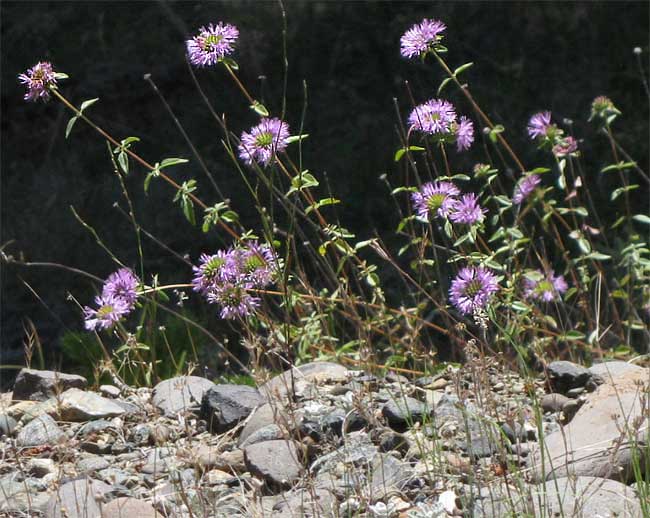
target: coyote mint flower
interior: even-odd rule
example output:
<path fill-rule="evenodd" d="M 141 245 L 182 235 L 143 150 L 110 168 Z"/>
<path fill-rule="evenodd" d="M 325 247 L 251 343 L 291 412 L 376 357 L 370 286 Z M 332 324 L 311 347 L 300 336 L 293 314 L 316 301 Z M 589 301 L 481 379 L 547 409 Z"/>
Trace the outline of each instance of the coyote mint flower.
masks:
<path fill-rule="evenodd" d="M 238 148 L 240 158 L 245 162 L 250 165 L 255 161 L 265 166 L 269 164 L 274 156 L 279 152 L 283 151 L 288 145 L 287 140 L 290 136 L 288 123 L 276 118 L 271 119 L 263 118 L 259 124 L 251 128 L 250 132 L 243 132 L 241 136 L 241 142 Z"/>
<path fill-rule="evenodd" d="M 578 147 L 575 138 L 568 136 L 569 137 L 559 139 L 557 143 L 553 146 L 552 151 L 556 157 L 561 158 L 572 154 L 576 152 Z"/>
<path fill-rule="evenodd" d="M 533 300 L 537 299 L 547 302 L 559 299 L 561 294 L 569 288 L 562 274 L 557 276 L 551 271 L 544 274 L 539 270 L 528 273 L 525 277 L 523 282 L 524 294 L 526 298 Z"/>
<path fill-rule="evenodd" d="M 210 24 L 206 27 L 201 27 L 197 35 L 186 41 L 186 46 L 189 60 L 193 65 L 202 67 L 211 66 L 217 63 L 226 56 L 232 54 L 234 50 L 234 45 L 238 37 L 239 33 L 238 29 L 232 25 L 220 22 L 216 25 Z"/>
<path fill-rule="evenodd" d="M 515 188 L 512 199 L 513 203 L 517 204 L 521 204 L 535 189 L 541 182 L 541 178 L 537 174 L 532 174 L 525 177 L 519 181 Z"/>
<path fill-rule="evenodd" d="M 448 214 L 461 191 L 451 182 L 439 181 L 433 183 L 429 182 L 423 185 L 420 191 L 412 194 L 412 198 L 414 209 L 420 218 L 427 219 L 435 215 L 445 218 Z"/>
<path fill-rule="evenodd" d="M 56 87 L 57 81 L 57 75 L 54 71 L 50 62 L 39 62 L 31 68 L 25 73 L 19 75 L 18 78 L 22 84 L 26 85 L 27 91 L 23 100 L 32 101 L 36 101 L 40 99 L 44 101 L 48 101 L 50 97 L 50 88 Z"/>
<path fill-rule="evenodd" d="M 454 106 L 449 101 L 438 99 L 431 99 L 426 102 L 414 108 L 408 118 L 409 130 L 416 130 L 432 136 L 436 138 L 441 142 L 450 143 L 456 142 L 458 151 L 462 151 L 468 149 L 474 141 L 474 129 L 473 124 L 468 118 L 463 116 L 458 119 Z"/>
<path fill-rule="evenodd" d="M 89 307 L 84 308 L 85 327 L 89 330 L 108 329 L 133 310 L 137 299 L 137 288 L 139 281 L 133 272 L 128 268 L 122 268 L 109 276 L 104 283 L 101 296 L 95 297 L 95 302 L 99 309 L 93 309 Z"/>
<path fill-rule="evenodd" d="M 129 307 L 128 302 L 123 299 L 108 295 L 110 296 L 99 296 L 95 298 L 95 302 L 99 309 L 94 309 L 87 306 L 84 309 L 85 328 L 90 331 L 101 329 L 107 329 L 111 327 L 131 311 Z"/>
<path fill-rule="evenodd" d="M 544 137 L 547 135 L 547 131 L 551 125 L 550 121 L 551 119 L 551 112 L 545 111 L 533 115 L 529 121 L 527 128 L 530 138 L 534 139 L 538 137 Z"/>
<path fill-rule="evenodd" d="M 461 199 L 455 201 L 452 206 L 452 210 L 448 218 L 455 223 L 472 224 L 483 221 L 486 210 L 480 207 L 477 196 L 473 193 L 471 193 L 462 195 Z"/>
<path fill-rule="evenodd" d="M 499 288 L 496 277 L 490 270 L 483 267 L 472 267 L 474 266 L 461 269 L 457 276 L 453 281 L 449 293 L 451 303 L 460 311 L 465 314 L 470 314 L 485 307 L 493 294 L 497 292 Z"/>
<path fill-rule="evenodd" d="M 401 54 L 403 57 L 410 58 L 423 55 L 442 39 L 441 33 L 446 29 L 445 24 L 437 20 L 423 19 L 421 23 L 413 25 L 401 38 Z"/>
<path fill-rule="evenodd" d="M 274 282 L 279 266 L 277 259 L 271 247 L 266 244 L 259 244 L 255 241 L 251 241 L 244 246 L 219 251 L 213 255 L 201 254 L 199 266 L 194 267 L 195 276 L 192 282 L 194 289 L 204 295 L 209 302 L 217 304 L 221 306 L 220 314 L 222 318 L 229 319 L 240 317 L 245 317 L 253 313 L 260 303 L 260 298 L 250 294 L 250 290 L 263 288 Z"/>

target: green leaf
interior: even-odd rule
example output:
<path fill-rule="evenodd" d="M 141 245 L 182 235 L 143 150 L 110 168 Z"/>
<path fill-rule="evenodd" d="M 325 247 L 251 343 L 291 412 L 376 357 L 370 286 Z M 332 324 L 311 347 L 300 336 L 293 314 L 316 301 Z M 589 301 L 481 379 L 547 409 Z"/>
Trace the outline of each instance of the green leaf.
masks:
<path fill-rule="evenodd" d="M 570 331 L 566 333 L 565 334 L 558 337 L 559 339 L 563 339 L 567 341 L 573 341 L 580 340 L 585 338 L 584 334 L 577 331 Z"/>
<path fill-rule="evenodd" d="M 287 195 L 297 191 L 301 191 L 303 189 L 312 187 L 316 187 L 320 184 L 315 177 L 306 170 L 300 174 L 296 176 L 291 179 L 291 187 L 287 193 Z"/>
<path fill-rule="evenodd" d="M 427 150 L 423 147 L 417 146 L 411 146 L 407 147 L 401 148 L 395 152 L 394 161 L 397 162 L 402 158 L 407 151 L 419 152 Z"/>
<path fill-rule="evenodd" d="M 56 79 L 67 79 L 70 77 L 66 74 L 61 72 L 55 72 L 55 74 L 54 74 Z"/>
<path fill-rule="evenodd" d="M 602 173 L 606 173 L 614 171 L 619 171 L 627 169 L 636 167 L 637 163 L 632 161 L 626 162 L 621 161 L 621 162 L 604 167 L 600 172 Z"/>
<path fill-rule="evenodd" d="M 147 174 L 144 181 L 144 190 L 146 194 L 147 192 L 152 179 L 159 176 L 159 171 L 156 169 Z"/>
<path fill-rule="evenodd" d="M 416 192 L 418 191 L 417 187 L 412 187 L 403 186 L 395 188 L 391 191 L 391 195 L 393 195 L 397 194 L 401 192 L 407 192 L 411 193 Z"/>
<path fill-rule="evenodd" d="M 631 218 L 633 219 L 640 222 L 645 224 L 650 225 L 650 217 L 649 217 L 646 215 L 640 214 L 636 214 L 638 215 L 635 215 Z"/>
<path fill-rule="evenodd" d="M 80 107 L 80 112 L 82 112 L 87 108 L 91 106 L 96 103 L 99 99 L 100 98 L 94 98 L 82 102 L 81 106 Z"/>
<path fill-rule="evenodd" d="M 309 137 L 309 134 L 303 134 L 299 135 L 294 135 L 289 137 L 284 141 L 288 144 L 306 139 Z"/>
<path fill-rule="evenodd" d="M 126 176 L 129 172 L 129 167 L 128 156 L 126 152 L 122 151 L 118 154 L 117 160 L 118 164 Z"/>
<path fill-rule="evenodd" d="M 189 160 L 181 158 L 166 158 L 161 161 L 161 162 L 158 168 L 159 169 L 161 169 L 175 165 L 189 162 Z"/>
<path fill-rule="evenodd" d="M 475 63 L 471 62 L 468 62 L 455 69 L 453 73 L 454 76 L 457 76 L 464 71 L 470 68 Z"/>
<path fill-rule="evenodd" d="M 265 106 L 259 102 L 258 101 L 254 101 L 254 103 L 249 107 L 253 110 L 259 115 L 263 117 L 268 117 L 269 113 Z"/>
<path fill-rule="evenodd" d="M 596 260 L 594 261 L 601 261 L 610 260 L 612 256 L 605 254 L 604 254 L 597 252 L 592 252 L 585 256 L 586 259 Z"/>
<path fill-rule="evenodd" d="M 613 191 L 610 198 L 612 202 L 613 201 L 616 200 L 620 195 L 626 192 L 637 189 L 640 186 L 637 184 L 632 184 L 627 186 L 618 188 Z"/>
<path fill-rule="evenodd" d="M 446 77 L 441 83 L 437 91 L 437 95 L 440 95 L 442 91 L 450 81 L 454 78 L 450 77 Z"/>
<path fill-rule="evenodd" d="M 331 198 L 325 198 L 320 200 L 314 204 L 306 208 L 305 213 L 307 214 L 314 210 L 318 209 L 324 206 L 337 204 L 341 202 L 341 200 L 334 198 L 329 197 Z"/>
<path fill-rule="evenodd" d="M 80 117 L 76 116 L 73 116 L 68 122 L 65 132 L 65 139 L 67 139 L 74 125 L 78 119 Z"/>
<path fill-rule="evenodd" d="M 196 223 L 195 217 L 194 206 L 192 200 L 188 197 L 182 197 L 182 206 L 183 212 L 187 220 L 194 226 Z"/>
<path fill-rule="evenodd" d="M 234 70 L 238 70 L 239 68 L 238 63 L 233 59 L 229 57 L 224 57 L 219 60 Z"/>

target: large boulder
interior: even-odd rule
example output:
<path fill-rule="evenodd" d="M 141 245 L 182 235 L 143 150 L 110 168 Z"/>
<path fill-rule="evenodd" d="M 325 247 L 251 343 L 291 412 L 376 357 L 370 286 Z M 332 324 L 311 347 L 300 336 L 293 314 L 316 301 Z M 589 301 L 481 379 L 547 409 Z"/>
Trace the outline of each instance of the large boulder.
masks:
<path fill-rule="evenodd" d="M 568 425 L 544 437 L 542 443 L 534 449 L 530 462 L 533 479 L 538 481 L 573 475 L 609 478 L 626 482 L 633 478 L 633 462 L 636 455 L 642 468 L 646 465 L 648 428 L 647 408 L 643 405 L 644 397 L 650 389 L 650 373 L 644 368 L 642 371 L 630 370 L 619 376 L 615 383 L 606 383 L 598 387 L 596 391 L 590 394 L 585 404 L 581 407 Z"/>
<path fill-rule="evenodd" d="M 180 376 L 159 382 L 153 389 L 152 401 L 154 405 L 166 415 L 173 415 L 188 411 L 199 411 L 203 396 L 207 391 L 216 385 L 208 379 L 195 376 Z"/>
<path fill-rule="evenodd" d="M 38 401 L 44 401 L 71 388 L 84 389 L 87 387 L 87 380 L 83 376 L 67 374 L 53 371 L 23 368 L 19 373 L 15 381 L 13 389 L 13 401 L 29 400 Z"/>
<path fill-rule="evenodd" d="M 254 409 L 265 402 L 265 398 L 252 386 L 223 384 L 214 386 L 204 393 L 201 406 L 201 416 L 208 424 L 209 429 L 215 433 L 223 433 L 231 429 L 244 419 L 249 416 Z"/>

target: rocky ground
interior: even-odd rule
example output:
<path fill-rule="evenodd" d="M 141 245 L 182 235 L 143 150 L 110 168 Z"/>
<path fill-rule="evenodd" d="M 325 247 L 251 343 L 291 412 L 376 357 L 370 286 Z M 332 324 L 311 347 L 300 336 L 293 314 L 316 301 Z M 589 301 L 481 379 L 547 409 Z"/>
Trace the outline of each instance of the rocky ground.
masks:
<path fill-rule="evenodd" d="M 104 385 L 93 391 L 81 376 L 25 369 L 19 374 L 12 392 L 0 396 L 0 516 L 64 518 L 235 517 L 379 517 L 446 518 L 452 516 L 481 517 L 649 517 L 649 459 L 650 370 L 629 363 L 611 362 L 587 369 L 568 362 L 551 362 L 544 376 L 528 383 L 493 360 L 473 360 L 460 369 L 450 368 L 433 377 L 410 380 L 395 374 L 381 378 L 325 361 L 298 366 L 258 387 L 215 384 L 205 378 L 186 376 L 164 381 L 152 389 Z"/>

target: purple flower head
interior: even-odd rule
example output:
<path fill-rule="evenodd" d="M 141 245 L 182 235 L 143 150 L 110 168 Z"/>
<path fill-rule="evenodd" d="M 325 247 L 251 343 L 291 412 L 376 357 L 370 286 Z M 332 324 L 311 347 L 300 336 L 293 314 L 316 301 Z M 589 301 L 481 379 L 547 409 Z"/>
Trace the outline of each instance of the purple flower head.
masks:
<path fill-rule="evenodd" d="M 458 200 L 454 202 L 451 208 L 452 210 L 449 219 L 455 223 L 472 224 L 482 222 L 485 214 L 487 210 L 480 207 L 477 196 L 473 193 L 465 194 Z"/>
<path fill-rule="evenodd" d="M 442 38 L 440 35 L 446 28 L 445 24 L 437 20 L 423 19 L 421 23 L 413 25 L 401 38 L 401 55 L 407 58 L 411 58 L 415 56 L 420 56 L 427 52 L 430 48 Z"/>
<path fill-rule="evenodd" d="M 241 249 L 239 260 L 239 268 L 242 276 L 246 281 L 251 283 L 255 287 L 262 288 L 272 283 L 277 271 L 277 263 L 273 251 L 269 245 L 259 245 L 256 241 L 247 243 L 248 249 Z"/>
<path fill-rule="evenodd" d="M 220 282 L 225 279 L 231 278 L 236 276 L 237 272 L 232 260 L 232 250 L 224 251 L 220 250 L 216 254 L 212 255 L 202 254 L 200 257 L 200 262 L 199 266 L 194 266 L 193 269 L 195 276 L 192 282 L 194 291 L 200 292 L 205 295 Z"/>
<path fill-rule="evenodd" d="M 84 310 L 85 328 L 90 331 L 101 329 L 107 329 L 111 327 L 119 321 L 123 317 L 129 313 L 131 309 L 127 301 L 121 298 L 110 295 L 103 295 L 95 298 L 95 302 L 99 309 L 94 309 L 86 306 Z"/>
<path fill-rule="evenodd" d="M 499 287 L 496 276 L 490 270 L 483 267 L 472 267 L 474 266 L 461 269 L 457 276 L 453 281 L 449 292 L 451 303 L 460 311 L 464 314 L 470 314 L 485 307 L 492 295 L 498 291 Z"/>
<path fill-rule="evenodd" d="M 276 118 L 271 119 L 263 118 L 260 123 L 252 128 L 249 133 L 243 132 L 241 136 L 241 142 L 239 146 L 239 157 L 250 166 L 255 161 L 266 166 L 278 152 L 283 151 L 288 145 L 287 140 L 290 136 L 288 124 Z"/>
<path fill-rule="evenodd" d="M 456 200 L 456 196 L 460 195 L 460 191 L 452 182 L 437 181 L 433 183 L 429 182 L 423 185 L 420 191 L 412 194 L 412 198 L 414 209 L 420 218 L 427 219 L 436 214 L 443 218 L 447 216 Z"/>
<path fill-rule="evenodd" d="M 569 288 L 562 274 L 557 276 L 550 270 L 545 276 L 539 269 L 526 275 L 523 282 L 524 294 L 525 297 L 532 300 L 541 300 L 548 302 L 559 299 L 561 294 Z"/>
<path fill-rule="evenodd" d="M 459 152 L 468 149 L 474 141 L 474 127 L 472 122 L 465 116 L 461 116 L 459 123 L 456 130 L 456 139 L 457 149 Z"/>
<path fill-rule="evenodd" d="M 572 154 L 576 152 L 578 147 L 575 138 L 569 136 L 562 139 L 556 144 L 553 146 L 552 150 L 554 155 L 559 158 L 565 157 Z"/>
<path fill-rule="evenodd" d="M 56 87 L 57 81 L 57 77 L 50 62 L 39 62 L 31 68 L 25 73 L 19 75 L 18 78 L 22 84 L 26 85 L 28 91 L 24 96 L 24 100 L 29 101 L 36 101 L 40 99 L 44 101 L 48 101 L 50 97 L 50 88 Z"/>
<path fill-rule="evenodd" d="M 239 32 L 235 26 L 221 22 L 216 25 L 210 24 L 206 27 L 201 27 L 198 34 L 185 42 L 189 59 L 193 65 L 202 67 L 211 66 L 215 64 L 234 51 L 234 44 L 238 38 Z"/>
<path fill-rule="evenodd" d="M 519 181 L 515 188 L 512 199 L 514 204 L 521 204 L 535 189 L 541 182 L 540 176 L 536 174 L 532 174 L 526 176 Z"/>
<path fill-rule="evenodd" d="M 551 119 L 551 111 L 545 111 L 533 115 L 529 121 L 527 128 L 530 138 L 534 139 L 538 137 L 542 137 L 546 136 L 548 130 L 551 125 L 550 121 Z"/>
<path fill-rule="evenodd" d="M 111 298 L 116 299 L 120 299 L 126 302 L 130 312 L 135 305 L 137 297 L 137 288 L 139 281 L 131 269 L 127 268 L 122 268 L 109 276 L 105 281 L 102 292 L 102 298 L 105 299 Z"/>
<path fill-rule="evenodd" d="M 409 128 L 417 130 L 429 134 L 445 134 L 449 133 L 452 124 L 456 122 L 457 115 L 452 104 L 446 100 L 436 99 L 432 99 L 414 108 L 408 118 Z"/>
<path fill-rule="evenodd" d="M 260 303 L 260 299 L 251 295 L 248 291 L 252 286 L 246 284 L 236 283 L 227 281 L 222 283 L 207 294 L 207 300 L 211 303 L 218 303 L 221 307 L 220 317 L 226 319 L 243 318 L 253 313 Z"/>

